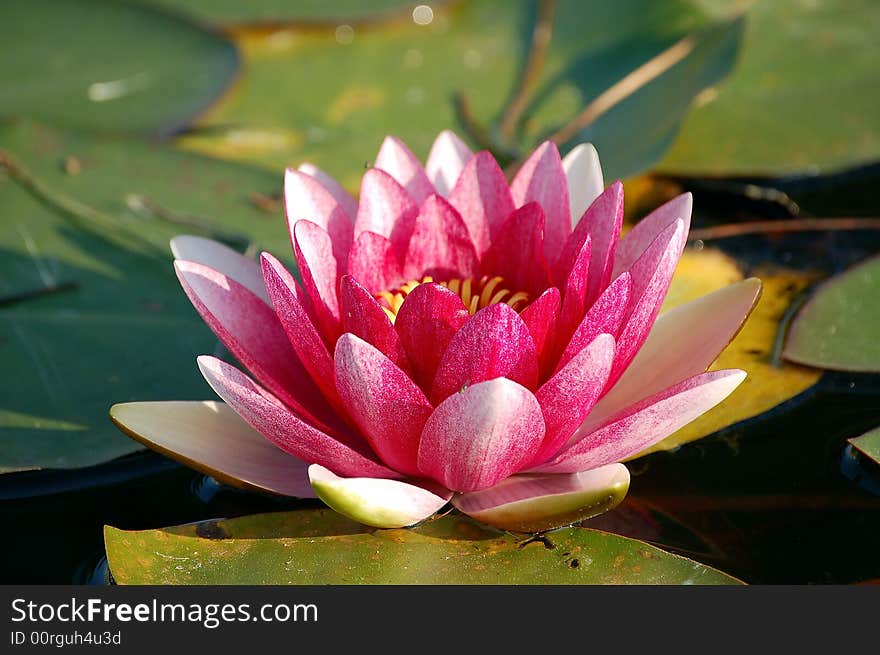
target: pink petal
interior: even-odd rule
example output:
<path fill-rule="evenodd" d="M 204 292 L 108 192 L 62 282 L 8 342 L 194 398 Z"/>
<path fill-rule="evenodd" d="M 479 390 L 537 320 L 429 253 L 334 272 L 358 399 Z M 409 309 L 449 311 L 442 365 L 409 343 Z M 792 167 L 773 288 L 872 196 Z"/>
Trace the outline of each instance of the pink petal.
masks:
<path fill-rule="evenodd" d="M 306 220 L 301 220 L 294 225 L 293 232 L 294 249 L 305 292 L 309 299 L 308 309 L 310 310 L 312 321 L 319 330 L 328 344 L 333 344 L 340 333 L 340 319 L 337 289 L 337 283 L 340 272 L 329 235 L 319 226 Z"/>
<path fill-rule="evenodd" d="M 472 150 L 455 134 L 449 130 L 445 130 L 439 133 L 432 146 L 425 167 L 426 175 L 440 196 L 448 197 L 466 164 L 473 156 Z"/>
<path fill-rule="evenodd" d="M 386 172 L 398 182 L 409 194 L 416 203 L 420 204 L 431 194 L 435 192 L 434 188 L 427 176 L 419 160 L 401 140 L 392 136 L 386 136 L 375 161 L 375 167 Z"/>
<path fill-rule="evenodd" d="M 514 211 L 500 227 L 484 259 L 483 268 L 486 274 L 492 276 L 500 276 L 504 279 L 505 287 L 514 292 L 524 291 L 536 295 L 542 292 L 551 285 L 548 265 L 544 255 L 544 213 L 539 204 L 532 202 Z"/>
<path fill-rule="evenodd" d="M 280 450 L 247 424 L 227 405 L 214 401 L 167 401 L 163 402 L 142 402 L 115 404 L 110 410 L 111 420 L 125 433 L 158 452 L 229 485 L 282 495 L 302 497 L 314 497 L 307 474 L 307 463 Z"/>
<path fill-rule="evenodd" d="M 368 169 L 362 179 L 360 197 L 354 232 L 355 241 L 364 232 L 373 232 L 390 240 L 396 252 L 405 253 L 418 212 L 418 204 L 411 198 L 409 193 L 386 172 L 377 168 Z"/>
<path fill-rule="evenodd" d="M 583 215 L 596 198 L 601 194 L 605 187 L 600 163 L 597 151 L 593 145 L 588 143 L 582 143 L 573 148 L 565 157 L 562 162 L 566 177 L 568 190 L 572 224 L 573 229 L 577 225 Z"/>
<path fill-rule="evenodd" d="M 502 170 L 490 152 L 480 151 L 467 162 L 449 196 L 450 203 L 458 210 L 467 226 L 478 253 L 482 257 L 486 253 L 495 234 L 515 209 L 508 184 Z"/>
<path fill-rule="evenodd" d="M 479 261 L 466 226 L 457 211 L 444 199 L 433 193 L 425 201 L 416 220 L 414 229 L 408 248 L 404 266 L 404 276 L 408 279 L 421 279 L 425 276 L 431 276 L 441 281 L 456 278 L 465 279 L 478 277 Z"/>
<path fill-rule="evenodd" d="M 615 383 L 641 347 L 649 332 L 664 300 L 686 238 L 686 232 L 682 221 L 678 220 L 661 233 L 629 270 L 632 280 L 631 299 L 625 324 L 618 337 L 618 351 L 614 367 L 608 385 Z"/>
<path fill-rule="evenodd" d="M 629 273 L 625 272 L 609 285 L 587 312 L 566 346 L 557 366 L 557 371 L 567 364 L 576 354 L 582 350 L 600 334 L 618 335 L 623 325 L 629 306 L 631 283 Z"/>
<path fill-rule="evenodd" d="M 523 310 L 520 316 L 528 328 L 536 347 L 536 354 L 539 366 L 539 379 L 543 379 L 551 364 L 549 360 L 554 354 L 554 344 L 553 340 L 561 303 L 559 290 L 552 286 L 543 293 Z"/>
<path fill-rule="evenodd" d="M 435 405 L 467 386 L 498 377 L 506 377 L 528 388 L 535 388 L 538 374 L 537 366 L 536 347 L 527 327 L 516 311 L 506 304 L 496 303 L 480 310 L 464 324 L 452 338 L 440 361 L 432 388 L 431 399 Z"/>
<path fill-rule="evenodd" d="M 592 254 L 588 277 L 588 287 L 585 295 L 587 305 L 591 304 L 607 286 L 612 277 L 616 245 L 623 221 L 624 197 L 623 186 L 618 180 L 602 192 L 590 206 L 565 244 L 555 270 L 560 283 L 568 276 L 582 249 L 582 244 L 589 238 L 591 242 Z"/>
<path fill-rule="evenodd" d="M 583 349 L 537 391 L 536 396 L 541 406 L 546 426 L 546 433 L 541 447 L 532 463 L 537 464 L 553 456 L 583 422 L 593 408 L 603 391 L 610 373 L 615 351 L 614 337 L 607 334 L 601 334 Z"/>
<path fill-rule="evenodd" d="M 402 272 L 402 266 L 396 250 L 390 240 L 378 234 L 371 232 L 362 232 L 357 238 L 351 251 L 348 266 L 348 273 L 374 295 L 383 291 L 396 289 L 406 281 Z"/>
<path fill-rule="evenodd" d="M 540 532 L 564 526 L 596 516 L 611 509 L 623 500 L 629 487 L 630 475 L 625 465 L 615 463 L 604 467 L 565 475 L 547 474 L 526 474 L 514 475 L 487 489 L 459 495 L 453 498 L 453 503 L 459 510 L 480 521 L 504 530 L 527 532 Z"/>
<path fill-rule="evenodd" d="M 330 403 L 339 411 L 342 407 L 333 380 L 333 361 L 324 342 L 297 297 L 297 284 L 293 277 L 279 261 L 270 254 L 264 252 L 261 257 L 262 266 L 268 290 L 277 316 L 288 337 L 290 343 L 313 380 Z"/>
<path fill-rule="evenodd" d="M 469 318 L 469 313 L 459 296 L 436 283 L 421 284 L 408 294 L 398 312 L 395 328 L 406 352 L 416 381 L 422 389 L 430 389 L 435 377 L 436 371 L 441 358 L 453 336 Z"/>
<path fill-rule="evenodd" d="M 681 381 L 705 371 L 736 334 L 759 298 L 761 291 L 761 282 L 753 277 L 734 284 L 660 314 L 646 340 L 629 366 L 614 386 L 606 393 L 593 410 L 590 420 L 604 420 L 628 406 Z"/>
<path fill-rule="evenodd" d="M 289 410 L 275 397 L 233 366 L 209 356 L 200 356 L 198 360 L 199 368 L 209 384 L 246 422 L 281 449 L 309 463 L 316 463 L 329 467 L 345 475 L 375 477 L 399 477 L 399 474 L 379 463 L 364 442 L 349 437 L 345 443 L 306 423 L 295 413 Z"/>
<path fill-rule="evenodd" d="M 278 318 L 269 306 L 235 281 L 208 267 L 192 262 L 176 260 L 175 269 L 185 291 L 203 319 L 235 358 L 286 404 L 313 421 L 325 423 L 330 422 L 334 415 L 291 346 Z"/>
<path fill-rule="evenodd" d="M 420 470 L 450 489 L 461 492 L 474 491 L 492 486 L 517 471 L 530 460 L 540 444 L 544 434 L 544 422 L 538 402 L 529 390 L 506 378 L 497 378 L 475 384 L 449 397 L 433 411 L 424 428 L 419 449 L 418 460 Z"/>
<path fill-rule="evenodd" d="M 569 273 L 565 284 L 559 324 L 559 330 L 561 338 L 568 338 L 578 326 L 584 317 L 587 307 L 587 298 L 592 250 L 592 244 L 589 235 L 584 242 L 582 248 Z"/>
<path fill-rule="evenodd" d="M 420 389 L 388 358 L 368 343 L 351 334 L 347 333 L 342 335 L 336 345 L 335 356 L 336 385 L 346 407 L 376 454 L 391 467 L 408 475 L 418 475 L 417 458 L 420 434 L 425 422 L 432 411 L 432 407 Z"/>
<path fill-rule="evenodd" d="M 613 276 L 617 276 L 621 272 L 629 269 L 659 235 L 666 230 L 680 218 L 683 222 L 685 235 L 689 229 L 693 203 L 692 194 L 688 192 L 674 198 L 652 212 L 647 216 L 639 221 L 629 232 L 620 239 L 615 255 Z"/>
<path fill-rule="evenodd" d="M 353 219 L 329 190 L 316 179 L 300 171 L 287 168 L 284 179 L 284 197 L 285 211 L 291 236 L 294 236 L 296 223 L 301 220 L 307 220 L 322 228 L 330 237 L 334 256 L 341 267 L 345 267 L 353 238 Z"/>
<path fill-rule="evenodd" d="M 600 425 L 595 425 L 591 416 L 576 433 L 572 445 L 546 464 L 539 466 L 534 470 L 549 473 L 566 473 L 594 468 L 629 458 L 665 438 L 692 421 L 725 399 L 745 378 L 745 371 L 731 369 L 704 373 L 683 381 L 628 408 Z"/>
<path fill-rule="evenodd" d="M 540 203 L 546 217 L 546 232 L 544 242 L 544 253 L 548 262 L 554 263 L 571 232 L 571 222 L 567 184 L 565 174 L 557 147 L 554 143 L 546 141 L 537 148 L 521 167 L 510 186 L 512 196 L 516 206 L 520 207 L 530 202 Z"/>
<path fill-rule="evenodd" d="M 351 194 L 331 176 L 317 167 L 309 163 L 303 163 L 298 168 L 299 171 L 313 178 L 323 185 L 327 190 L 336 200 L 348 216 L 353 220 L 357 213 L 357 202 Z"/>
<path fill-rule="evenodd" d="M 188 235 L 180 235 L 171 239 L 170 245 L 174 258 L 195 262 L 211 268 L 234 280 L 249 290 L 268 304 L 271 304 L 263 279 L 260 264 L 225 245 L 217 241 L 203 237 Z"/>
<path fill-rule="evenodd" d="M 354 334 L 375 347 L 404 371 L 409 371 L 410 367 L 406 354 L 397 332 L 386 313 L 372 295 L 351 276 L 345 274 L 340 283 L 340 298 L 343 327 L 343 331 Z"/>
<path fill-rule="evenodd" d="M 334 510 L 358 522 L 378 528 L 400 528 L 410 526 L 430 516 L 447 504 L 451 494 L 447 492 L 438 494 L 423 487 L 396 480 L 373 478 L 344 478 L 317 464 L 313 464 L 308 470 L 312 486 L 319 497 Z"/>

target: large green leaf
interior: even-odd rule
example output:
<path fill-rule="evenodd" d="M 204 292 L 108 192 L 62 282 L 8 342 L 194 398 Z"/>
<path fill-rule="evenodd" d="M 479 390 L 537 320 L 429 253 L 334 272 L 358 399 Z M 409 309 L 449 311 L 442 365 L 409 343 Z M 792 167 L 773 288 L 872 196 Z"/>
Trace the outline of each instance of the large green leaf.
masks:
<path fill-rule="evenodd" d="M 841 370 L 875 372 L 880 371 L 880 270 L 880 256 L 875 256 L 824 283 L 799 311 L 792 322 L 783 353 L 785 359 L 815 367 Z"/>
<path fill-rule="evenodd" d="M 880 3 L 870 0 L 774 0 L 750 3 L 745 19 L 746 27 L 741 56 L 732 75 L 701 98 L 699 106 L 687 117 L 677 141 L 661 164 L 663 170 L 696 174 L 774 174 L 807 170 L 830 170 L 880 158 L 880 86 L 877 82 L 880 57 Z M 706 0 L 706 4 L 727 7 L 740 4 L 731 0 Z"/>
<path fill-rule="evenodd" d="M 216 521 L 160 530 L 125 531 L 105 526 L 105 545 L 111 571 L 117 583 L 126 584 L 735 584 L 739 581 L 716 570 L 633 539 L 585 528 L 565 528 L 533 539 L 492 530 L 458 516 L 447 516 L 411 529 L 366 531 L 328 510 L 303 510 L 291 512 Z"/>
<path fill-rule="evenodd" d="M 158 6 L 174 12 L 185 13 L 201 21 L 225 25 L 235 24 L 274 23 L 297 21 L 316 22 L 344 21 L 357 22 L 395 15 L 413 7 L 414 3 L 409 0 L 336 0 L 329 2 L 322 0 L 249 0 L 245 2 L 238 0 L 135 0 L 143 4 Z M 132 0 L 118 0 L 128 2 Z"/>
<path fill-rule="evenodd" d="M 171 266 L 168 238 L 193 228 L 135 215 L 126 205 L 126 197 L 136 193 L 176 215 L 196 215 L 198 220 L 258 242 L 283 257 L 290 252 L 280 208 L 269 213 L 251 203 L 250 194 L 270 194 L 280 187 L 279 177 L 265 172 L 146 144 L 109 139 L 98 141 L 53 131 L 31 123 L 19 123 L 0 129 L 0 148 L 12 153 L 49 192 L 39 201 L 7 175 L 0 176 L 0 297 L 8 298 L 54 285 L 75 284 L 74 288 L 25 300 L 0 303 L 0 357 L 6 377 L 0 407 L 0 471 L 50 467 L 79 467 L 104 461 L 141 447 L 117 431 L 106 416 L 109 405 L 123 400 L 204 398 L 207 389 L 196 368 L 194 356 L 215 350 L 216 342 L 181 292 Z M 56 207 L 59 202 L 71 197 L 106 214 L 111 230 L 85 217 L 75 220 Z M 128 248 L 118 240 L 107 241 L 124 229 L 133 234 Z"/>
<path fill-rule="evenodd" d="M 535 3 L 526 1 L 476 0 L 435 8 L 435 19 L 425 27 L 408 20 L 354 28 L 351 41 L 339 41 L 334 28 L 287 28 L 266 34 L 246 34 L 240 39 L 249 74 L 242 84 L 201 123 L 208 130 L 186 140 L 187 145 L 226 157 L 249 160 L 276 166 L 310 160 L 337 176 L 350 188 L 357 188 L 364 162 L 373 158 L 385 133 L 400 136 L 423 158 L 437 132 L 450 127 L 462 132 L 454 101 L 455 92 L 464 92 L 473 115 L 485 126 L 497 120 L 513 92 L 531 36 Z M 699 44 L 684 60 L 606 114 L 582 137 L 596 140 L 608 179 L 627 176 L 651 166 L 662 154 L 691 101 L 706 85 L 716 83 L 733 62 L 740 29 L 738 23 L 722 23 L 708 32 L 702 31 L 718 17 L 700 10 L 693 1 L 603 0 L 587 3 L 569 0 L 558 3 L 552 39 L 536 94 L 511 145 L 522 154 L 576 115 L 586 103 L 641 65 L 692 31 L 700 34 Z"/>
<path fill-rule="evenodd" d="M 171 15 L 135 5 L 104 0 L 5 0 L 0 6 L 0 40 L 3 44 L 3 56 L 0 60 L 0 115 L 6 117 L 14 115 L 31 116 L 63 125 L 110 131 L 144 131 L 161 134 L 175 131 L 213 102 L 233 79 L 238 63 L 235 47 L 225 39 Z"/>

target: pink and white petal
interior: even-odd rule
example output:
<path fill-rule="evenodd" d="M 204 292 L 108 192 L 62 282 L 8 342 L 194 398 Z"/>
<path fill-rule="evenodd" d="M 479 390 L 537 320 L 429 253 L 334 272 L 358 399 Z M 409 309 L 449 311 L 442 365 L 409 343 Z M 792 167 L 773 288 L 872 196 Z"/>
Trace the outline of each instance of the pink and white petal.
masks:
<path fill-rule="evenodd" d="M 419 160 L 401 140 L 393 136 L 386 136 L 381 146 L 375 162 L 375 167 L 386 172 L 398 182 L 409 194 L 417 204 L 421 204 L 429 195 L 435 191 Z"/>
<path fill-rule="evenodd" d="M 611 370 L 615 351 L 614 337 L 607 334 L 601 334 L 583 349 L 537 391 L 536 396 L 541 406 L 545 421 L 546 428 L 544 440 L 532 463 L 536 465 L 554 456 L 580 426 L 591 411 L 601 395 Z"/>
<path fill-rule="evenodd" d="M 404 263 L 404 278 L 416 280 L 428 276 L 445 281 L 453 278 L 468 279 L 479 277 L 479 260 L 467 228 L 458 212 L 441 196 L 432 193 L 423 203 L 416 221 Z"/>
<path fill-rule="evenodd" d="M 338 476 L 328 469 L 314 463 L 308 470 L 312 487 L 319 498 L 333 510 L 363 524 L 379 528 L 400 528 L 413 525 L 429 517 L 446 505 L 451 495 L 447 492 L 439 494 L 420 486 L 397 480 L 357 477 L 346 478 Z"/>
<path fill-rule="evenodd" d="M 430 390 L 434 380 L 439 363 L 452 337 L 466 322 L 470 316 L 461 299 L 458 295 L 436 283 L 421 284 L 408 294 L 398 312 L 395 327 L 408 358 L 415 380 L 423 390 Z"/>
<path fill-rule="evenodd" d="M 466 164 L 473 156 L 473 152 L 456 134 L 449 130 L 443 130 L 437 136 L 432 146 L 427 159 L 425 169 L 426 174 L 438 194 L 445 197 L 449 196 Z"/>
<path fill-rule="evenodd" d="M 339 411 L 343 409 L 333 381 L 333 360 L 320 334 L 313 324 L 297 296 L 297 283 L 281 262 L 265 251 L 261 257 L 261 261 L 267 288 L 277 316 L 288 337 L 290 343 L 313 380 L 330 404 Z"/>
<path fill-rule="evenodd" d="M 390 240 L 396 252 L 403 253 L 410 239 L 419 207 L 407 191 L 386 172 L 377 168 L 370 168 L 362 177 L 358 210 L 355 222 L 354 237 L 356 241 L 362 232 L 373 232 Z"/>
<path fill-rule="evenodd" d="M 383 291 L 396 289 L 405 282 L 398 253 L 390 240 L 378 234 L 367 231 L 360 234 L 356 239 L 350 254 L 348 266 L 348 273 L 372 294 L 377 294 Z"/>
<path fill-rule="evenodd" d="M 504 303 L 496 303 L 480 310 L 463 325 L 453 336 L 439 363 L 431 392 L 431 401 L 435 405 L 467 386 L 495 378 L 505 377 L 533 390 L 537 384 L 538 370 L 536 347 L 526 324 L 514 309 Z"/>
<path fill-rule="evenodd" d="M 731 369 L 704 373 L 688 379 L 645 399 L 598 425 L 591 415 L 576 433 L 569 447 L 545 464 L 538 466 L 533 470 L 548 473 L 566 473 L 595 468 L 626 459 L 650 447 L 692 421 L 722 401 L 736 389 L 746 376 L 745 371 Z"/>
<path fill-rule="evenodd" d="M 279 449 L 237 415 L 228 405 L 215 401 L 166 401 L 162 402 L 136 402 L 116 404 L 110 408 L 110 418 L 118 428 L 147 447 L 231 486 L 282 495 L 311 498 L 315 495 L 309 483 L 307 463 Z"/>
<path fill-rule="evenodd" d="M 631 363 L 614 386 L 606 393 L 593 410 L 591 419 L 600 421 L 615 414 L 624 408 L 687 378 L 704 372 L 736 335 L 760 297 L 762 284 L 757 278 L 749 278 L 667 311 L 658 316 L 646 340 Z"/>
<path fill-rule="evenodd" d="M 689 229 L 693 203 L 692 194 L 688 192 L 674 198 L 658 208 L 642 219 L 625 235 L 619 240 L 614 262 L 614 276 L 625 270 L 629 269 L 659 235 L 679 219 L 683 221 L 685 236 Z"/>
<path fill-rule="evenodd" d="M 353 220 L 357 213 L 357 202 L 353 196 L 340 184 L 331 176 L 322 170 L 310 163 L 303 163 L 298 168 L 299 171 L 315 179 L 325 187 L 337 201 L 348 216 Z"/>
<path fill-rule="evenodd" d="M 315 178 L 297 170 L 286 169 L 284 179 L 284 203 L 289 232 L 295 242 L 295 224 L 301 220 L 308 220 L 321 228 L 329 235 L 334 256 L 341 267 L 345 266 L 352 243 L 354 226 L 353 217 L 348 214 L 333 194 Z"/>
<path fill-rule="evenodd" d="M 625 271 L 609 285 L 587 312 L 572 336 L 559 360 L 556 370 L 560 370 L 579 352 L 591 342 L 600 334 L 604 333 L 617 337 L 624 323 L 629 305 L 631 283 L 629 273 Z"/>
<path fill-rule="evenodd" d="M 218 241 L 194 235 L 180 235 L 171 239 L 170 244 L 171 250 L 175 258 L 195 262 L 211 268 L 234 280 L 246 288 L 269 305 L 271 304 L 264 282 L 260 265 L 257 261 L 247 257 Z"/>
<path fill-rule="evenodd" d="M 528 328 L 535 345 L 539 368 L 539 379 L 543 379 L 551 365 L 550 359 L 554 356 L 555 345 L 554 340 L 561 302 L 559 290 L 555 287 L 551 287 L 534 300 L 521 312 L 520 316 Z"/>
<path fill-rule="evenodd" d="M 421 431 L 433 408 L 422 392 L 409 377 L 381 352 L 353 334 L 345 333 L 337 342 L 334 356 L 336 385 L 345 406 L 373 450 L 386 464 L 407 475 L 418 476 L 417 458 Z"/>
<path fill-rule="evenodd" d="M 586 294 L 587 304 L 591 304 L 606 287 L 612 278 L 612 271 L 614 264 L 615 251 L 623 220 L 624 198 L 623 185 L 617 180 L 601 193 L 589 207 L 565 244 L 555 269 L 555 274 L 560 283 L 564 283 L 576 261 L 585 240 L 589 238 L 592 244 L 592 253 L 588 278 L 589 282 Z"/>
<path fill-rule="evenodd" d="M 519 470 L 532 459 L 544 436 L 544 421 L 538 401 L 528 389 L 506 378 L 497 378 L 472 385 L 449 397 L 435 409 L 424 427 L 419 448 L 418 463 L 421 471 L 450 489 L 459 492 L 474 491 L 491 487 Z"/>
<path fill-rule="evenodd" d="M 609 382 L 609 387 L 616 382 L 637 353 L 646 339 L 660 310 L 679 259 L 686 237 L 685 229 L 682 221 L 678 220 L 661 233 L 629 270 L 632 281 L 632 292 L 627 317 L 618 337 L 618 352 Z"/>
<path fill-rule="evenodd" d="M 501 226 L 513 212 L 515 208 L 508 184 L 503 172 L 494 157 L 488 151 L 480 151 L 467 162 L 449 196 L 449 201 L 459 212 L 466 224 L 479 256 L 483 257 Z"/>
<path fill-rule="evenodd" d="M 272 309 L 243 286 L 217 271 L 206 266 L 192 262 L 176 260 L 175 269 L 185 291 L 202 318 L 236 359 L 287 405 L 295 409 L 310 420 L 326 424 L 333 421 L 334 414 L 294 351 L 278 318 Z"/>
<path fill-rule="evenodd" d="M 345 274 L 340 281 L 340 297 L 343 331 L 354 334 L 375 347 L 404 371 L 409 371 L 410 367 L 406 354 L 398 334 L 385 311 L 370 293 L 351 276 Z"/>
<path fill-rule="evenodd" d="M 568 191 L 565 173 L 557 146 L 549 141 L 545 141 L 532 154 L 520 168 L 510 186 L 514 203 L 518 208 L 533 201 L 540 204 L 546 217 L 546 229 L 544 243 L 544 252 L 547 262 L 554 263 L 558 257 L 572 230 Z"/>
<path fill-rule="evenodd" d="M 605 187 L 600 161 L 595 147 L 589 143 L 581 143 L 571 150 L 562 160 L 562 164 L 567 181 L 572 227 L 574 228 L 593 201 L 601 194 Z"/>
<path fill-rule="evenodd" d="M 243 419 L 267 439 L 286 452 L 308 463 L 316 463 L 332 468 L 344 475 L 397 478 L 400 474 L 380 463 L 369 449 L 365 441 L 354 435 L 343 435 L 338 439 L 310 425 L 294 412 L 285 407 L 278 399 L 235 367 L 213 357 L 203 355 L 198 358 L 198 365 L 207 382 L 222 399 Z"/>
<path fill-rule="evenodd" d="M 506 286 L 515 293 L 521 291 L 536 295 L 551 286 L 549 268 L 544 255 L 544 240 L 545 218 L 541 205 L 531 202 L 512 213 L 498 230 L 489 249 L 484 258 L 483 269 L 503 278 Z"/>
<path fill-rule="evenodd" d="M 319 226 L 306 220 L 301 220 L 294 225 L 293 232 L 294 250 L 305 292 L 309 299 L 307 307 L 310 311 L 312 322 L 321 333 L 327 344 L 333 344 L 340 333 L 340 318 L 337 285 L 341 272 L 333 252 L 333 245 L 327 232 Z"/>
<path fill-rule="evenodd" d="M 526 474 L 514 475 L 487 489 L 454 496 L 452 503 L 456 508 L 475 519 L 503 530 L 526 532 L 539 532 L 554 529 L 594 517 L 611 509 L 620 503 L 628 491 L 630 480 L 629 470 L 622 464 L 615 463 L 603 467 L 569 474 Z"/>
<path fill-rule="evenodd" d="M 592 250 L 592 245 L 589 235 L 582 245 L 581 250 L 570 271 L 565 284 L 559 323 L 559 337 L 567 340 L 584 318 L 587 307 L 587 298 Z"/>

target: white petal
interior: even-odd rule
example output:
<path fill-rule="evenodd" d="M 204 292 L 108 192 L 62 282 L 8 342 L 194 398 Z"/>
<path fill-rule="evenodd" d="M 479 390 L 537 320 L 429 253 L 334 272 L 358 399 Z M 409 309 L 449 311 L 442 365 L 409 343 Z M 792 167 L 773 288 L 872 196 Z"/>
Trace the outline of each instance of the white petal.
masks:
<path fill-rule="evenodd" d="M 474 154 L 469 147 L 455 134 L 449 130 L 444 130 L 436 138 L 430 151 L 425 168 L 427 176 L 434 186 L 437 192 L 444 197 L 448 197 L 465 165 Z"/>
<path fill-rule="evenodd" d="M 566 177 L 569 193 L 572 227 L 576 226 L 587 209 L 604 189 L 603 175 L 597 151 L 591 143 L 582 143 L 571 150 L 565 157 L 562 162 Z"/>
<path fill-rule="evenodd" d="M 170 245 L 172 253 L 176 259 L 191 261 L 210 267 L 222 273 L 248 289 L 271 306 L 267 290 L 264 281 L 260 264 L 256 261 L 248 258 L 222 243 L 211 239 L 192 235 L 180 235 L 171 239 Z"/>

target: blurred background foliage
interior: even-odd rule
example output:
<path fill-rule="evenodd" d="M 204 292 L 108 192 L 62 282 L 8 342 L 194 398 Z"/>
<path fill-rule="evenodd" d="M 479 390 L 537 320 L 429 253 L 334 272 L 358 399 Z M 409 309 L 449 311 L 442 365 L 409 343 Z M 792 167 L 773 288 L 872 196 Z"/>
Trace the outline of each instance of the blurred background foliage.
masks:
<path fill-rule="evenodd" d="M 820 518 L 798 514 L 811 506 L 837 528 L 836 557 L 879 546 L 877 490 L 878 381 L 880 340 L 877 185 L 880 174 L 880 5 L 872 0 L 521 0 L 373 1 L 7 0 L 0 7 L 0 355 L 7 381 L 0 398 L 0 498 L 27 535 L 21 553 L 61 526 L 39 526 L 32 514 L 55 512 L 63 492 L 87 495 L 109 487 L 190 478 L 117 432 L 105 415 L 110 404 L 127 400 L 211 398 L 193 359 L 218 347 L 180 290 L 169 263 L 168 238 L 183 231 L 214 237 L 252 255 L 263 248 L 291 261 L 280 201 L 282 168 L 309 161 L 328 171 L 356 194 L 360 176 L 386 134 L 399 135 L 423 158 L 438 130 L 452 128 L 476 149 L 487 148 L 512 169 L 540 141 L 553 137 L 564 151 L 584 140 L 597 145 L 607 180 L 624 179 L 629 223 L 681 190 L 694 190 L 696 213 L 690 246 L 676 274 L 667 308 L 752 274 L 763 278 L 766 291 L 751 321 L 716 365 L 744 367 L 751 377 L 728 401 L 660 446 L 661 452 L 630 463 L 635 476 L 630 500 L 604 520 L 610 529 L 701 557 L 741 577 L 778 581 L 853 581 L 880 577 L 878 557 L 816 571 L 803 555 L 779 565 L 791 543 L 810 533 Z M 215 497 L 240 512 L 262 502 L 212 491 L 206 501 L 203 491 L 164 513 L 140 507 L 128 515 L 110 501 L 69 518 L 83 535 L 72 559 L 98 542 L 93 523 L 145 528 L 218 515 Z M 74 561 L 42 574 L 47 582 L 69 573 Z M 796 536 L 773 532 L 782 511 Z M 757 543 L 769 552 L 763 561 L 752 552 Z"/>

